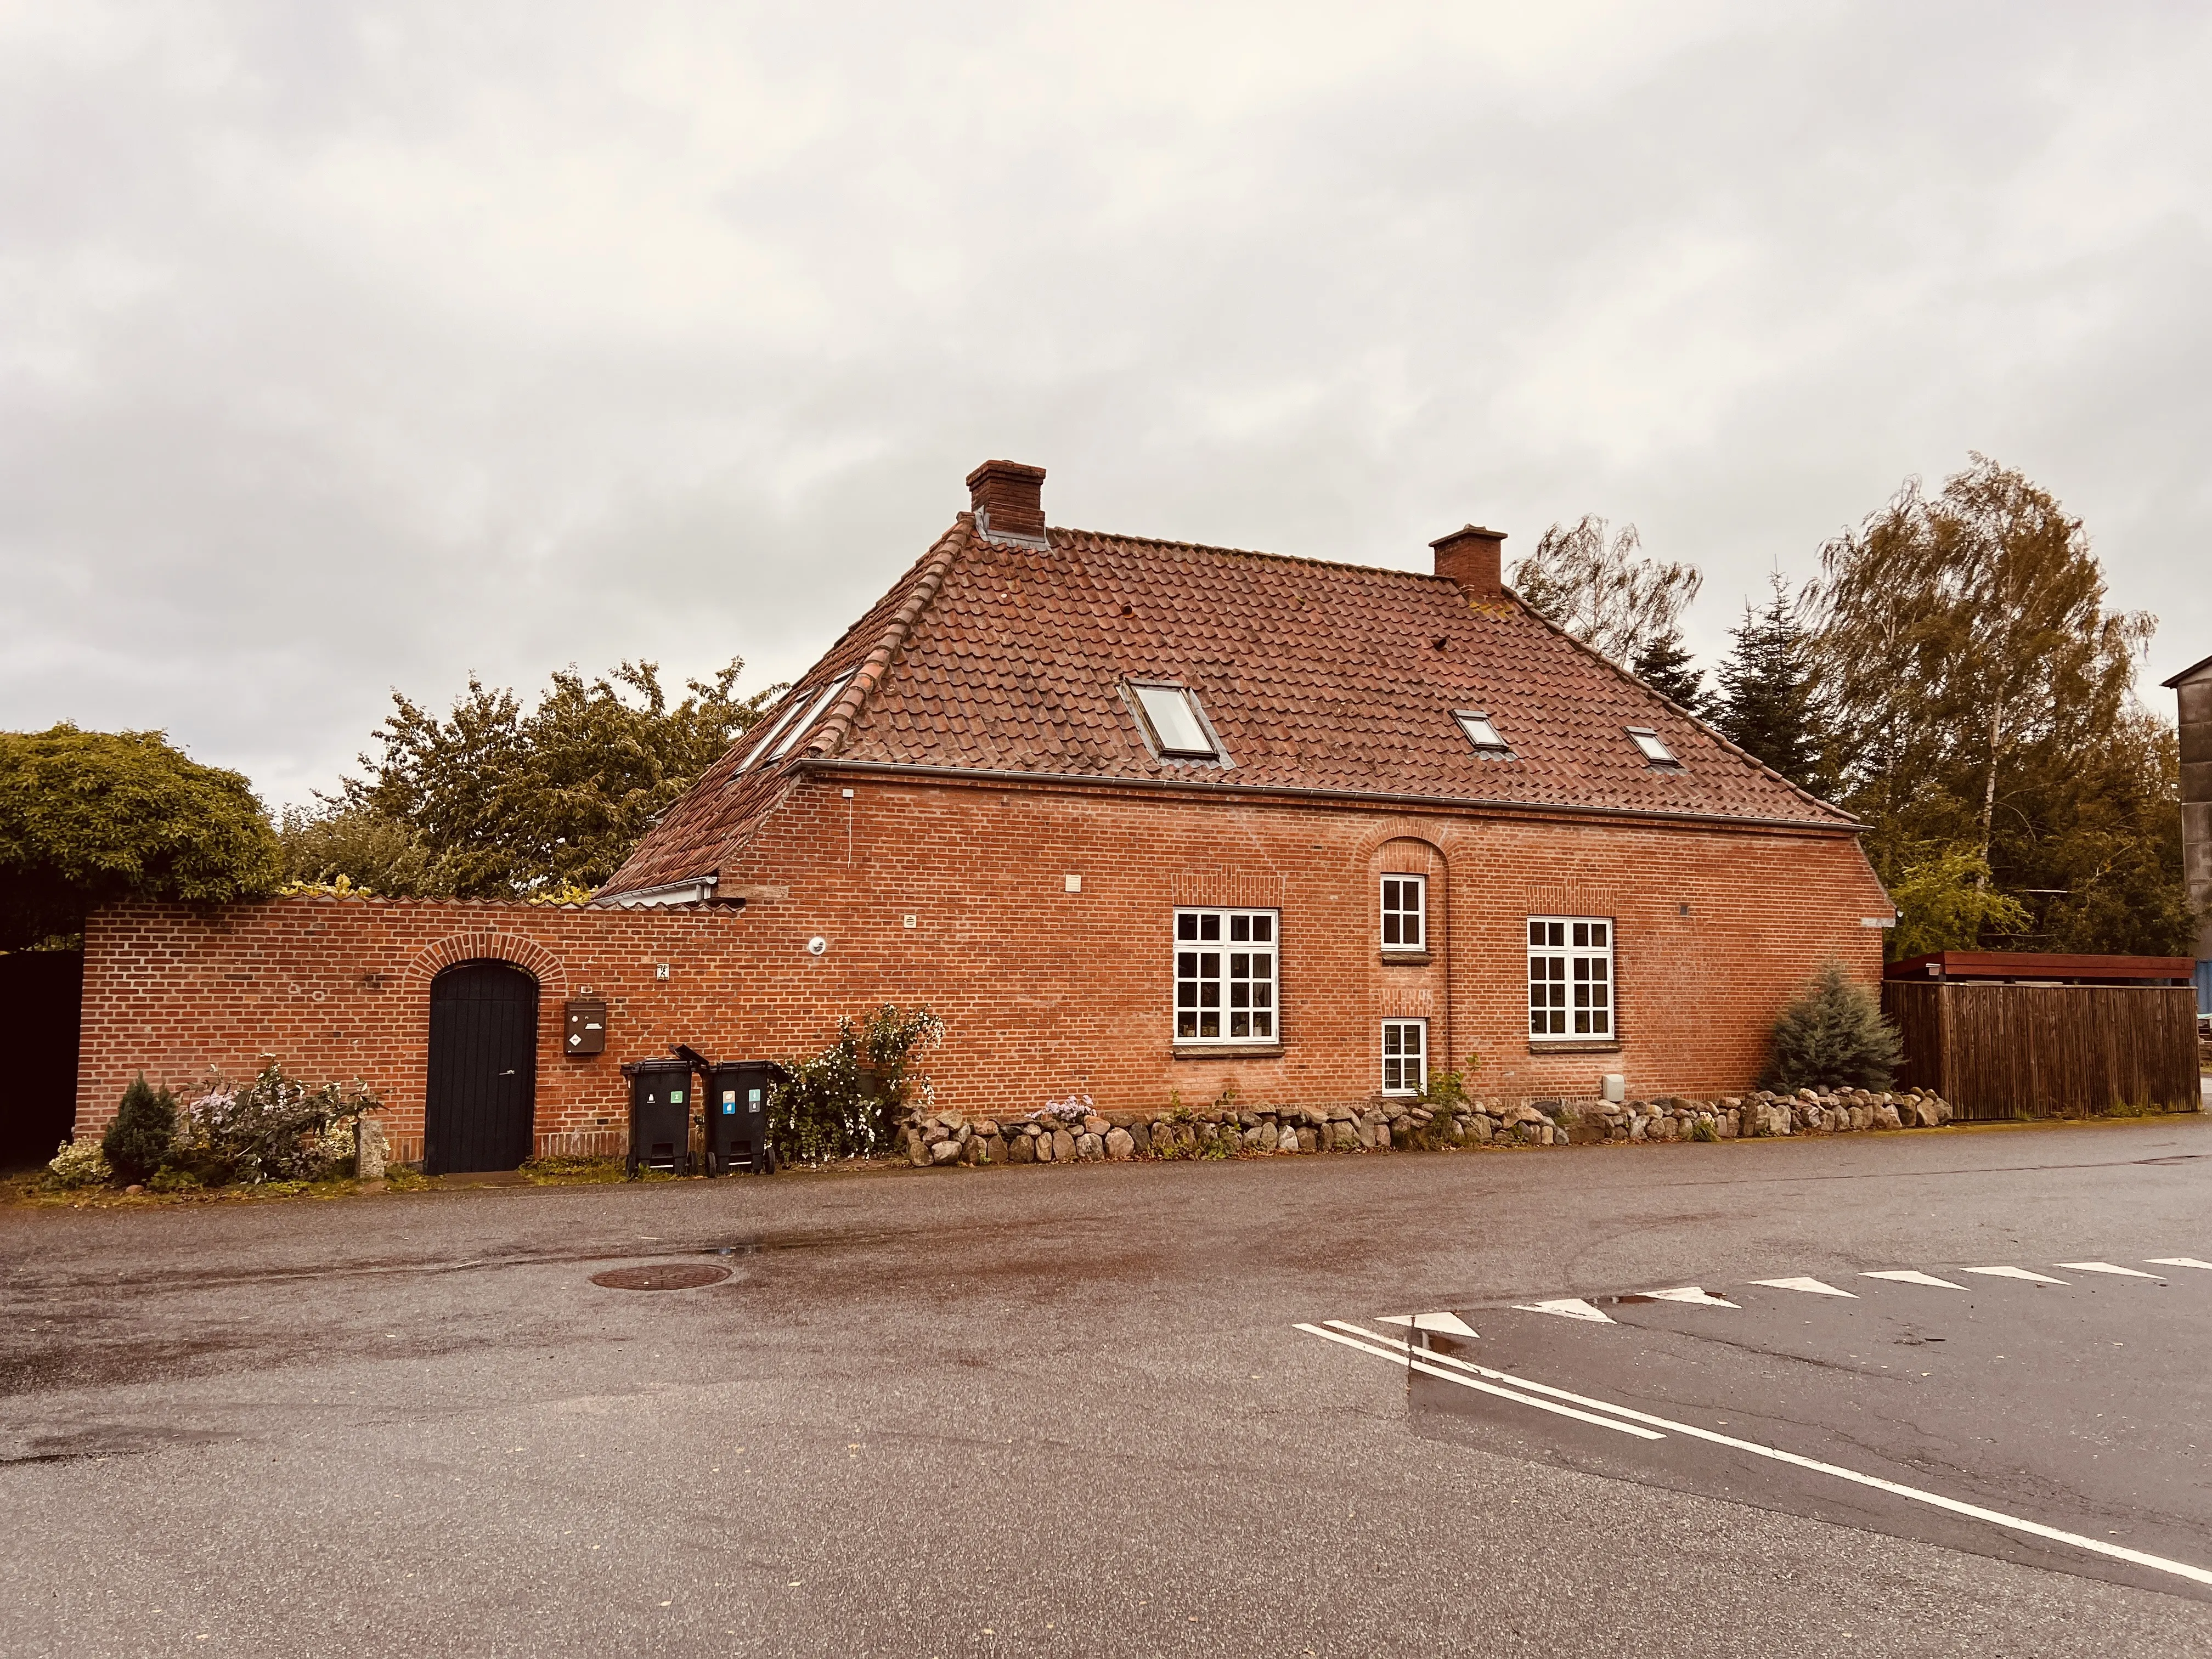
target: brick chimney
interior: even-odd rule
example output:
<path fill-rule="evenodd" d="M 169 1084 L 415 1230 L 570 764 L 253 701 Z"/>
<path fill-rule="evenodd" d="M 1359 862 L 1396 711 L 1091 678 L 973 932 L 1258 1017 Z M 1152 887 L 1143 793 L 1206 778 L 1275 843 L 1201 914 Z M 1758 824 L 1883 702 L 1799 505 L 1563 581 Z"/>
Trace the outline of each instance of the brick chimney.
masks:
<path fill-rule="evenodd" d="M 1501 564 L 1505 533 L 1469 525 L 1431 543 L 1435 556 L 1435 574 L 1454 580 L 1472 600 L 1500 599 L 1504 592 Z"/>
<path fill-rule="evenodd" d="M 1043 545 L 1046 539 L 1044 515 L 1042 506 L 1042 485 L 1047 471 L 1042 468 L 996 459 L 981 464 L 966 477 L 979 528 L 988 538 Z"/>

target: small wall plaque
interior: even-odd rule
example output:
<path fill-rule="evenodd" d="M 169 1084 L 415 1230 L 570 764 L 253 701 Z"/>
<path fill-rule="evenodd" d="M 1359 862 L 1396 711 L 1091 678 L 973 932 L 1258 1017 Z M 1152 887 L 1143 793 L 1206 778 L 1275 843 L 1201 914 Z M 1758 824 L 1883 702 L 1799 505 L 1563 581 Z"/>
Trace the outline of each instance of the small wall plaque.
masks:
<path fill-rule="evenodd" d="M 571 1000 L 565 1004 L 566 1026 L 564 1052 L 571 1055 L 591 1055 L 605 1052 L 608 1005 L 599 1000 Z"/>

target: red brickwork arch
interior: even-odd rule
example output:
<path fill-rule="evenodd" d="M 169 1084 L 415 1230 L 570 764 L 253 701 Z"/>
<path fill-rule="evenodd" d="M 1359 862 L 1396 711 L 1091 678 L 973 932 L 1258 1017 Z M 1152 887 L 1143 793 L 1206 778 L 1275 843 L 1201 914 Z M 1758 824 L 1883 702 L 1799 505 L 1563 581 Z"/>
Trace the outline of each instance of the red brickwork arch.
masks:
<path fill-rule="evenodd" d="M 404 970 L 403 985 L 409 994 L 427 996 L 429 983 L 443 969 L 468 961 L 494 959 L 512 963 L 533 975 L 550 1004 L 559 998 L 565 988 L 565 976 L 560 958 L 532 939 L 488 929 L 446 936 L 420 951 Z"/>

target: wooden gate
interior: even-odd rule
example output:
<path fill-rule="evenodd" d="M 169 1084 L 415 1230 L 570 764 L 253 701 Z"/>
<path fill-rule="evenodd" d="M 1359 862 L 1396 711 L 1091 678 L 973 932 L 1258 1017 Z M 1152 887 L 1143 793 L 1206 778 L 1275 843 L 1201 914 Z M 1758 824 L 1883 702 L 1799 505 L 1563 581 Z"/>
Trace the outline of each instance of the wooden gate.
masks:
<path fill-rule="evenodd" d="M 425 1105 L 424 1170 L 428 1174 L 512 1170 L 532 1152 L 538 987 L 531 975 L 507 962 L 483 960 L 459 964 L 439 975 L 431 987 L 428 1077 Z"/>
<path fill-rule="evenodd" d="M 2171 1110 L 2195 1109 L 2201 1100 L 2196 1053 L 2194 991 L 2176 986 L 2014 984 L 1971 981 L 1891 980 L 1883 985 L 1884 1010 L 1899 1028 L 1905 1046 L 1899 1086 L 1932 1088 L 1951 1102 L 1961 1119 L 1984 1120 L 2103 1111 L 2115 1106 L 2146 1106 Z"/>

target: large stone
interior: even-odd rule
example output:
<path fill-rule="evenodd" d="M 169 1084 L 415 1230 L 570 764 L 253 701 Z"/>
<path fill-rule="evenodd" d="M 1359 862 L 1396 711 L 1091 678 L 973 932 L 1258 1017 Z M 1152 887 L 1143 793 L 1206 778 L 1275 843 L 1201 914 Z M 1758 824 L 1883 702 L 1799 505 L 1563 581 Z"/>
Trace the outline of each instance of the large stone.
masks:
<path fill-rule="evenodd" d="M 383 1181 L 387 1176 L 388 1144 L 383 1127 L 375 1118 L 364 1115 L 356 1119 L 356 1177 L 364 1181 Z"/>
<path fill-rule="evenodd" d="M 1304 1149 L 1300 1146 L 1300 1132 L 1285 1123 L 1278 1127 L 1276 1151 L 1285 1153 L 1294 1153 Z"/>
<path fill-rule="evenodd" d="M 997 1121 L 987 1118 L 978 1121 L 974 1127 L 975 1133 L 988 1138 L 997 1138 L 1002 1134 L 1002 1127 Z"/>
<path fill-rule="evenodd" d="M 1074 1139 L 1074 1156 L 1078 1161 L 1097 1161 L 1101 1158 L 1103 1148 L 1100 1137 L 1087 1129 Z"/>
<path fill-rule="evenodd" d="M 1304 1154 L 1316 1152 L 1319 1144 L 1316 1132 L 1313 1127 L 1299 1127 L 1293 1133 L 1297 1150 Z"/>
<path fill-rule="evenodd" d="M 1148 1125 L 1140 1121 L 1127 1126 L 1127 1133 L 1130 1135 L 1136 1155 L 1143 1156 L 1151 1151 L 1151 1132 Z"/>
<path fill-rule="evenodd" d="M 930 1147 L 930 1157 L 933 1163 L 939 1165 L 949 1164 L 958 1158 L 961 1149 L 961 1143 L 948 1137 L 935 1143 Z"/>
<path fill-rule="evenodd" d="M 1018 1135 L 1009 1138 L 1007 1143 L 1008 1163 L 1031 1163 L 1036 1160 L 1038 1142 L 1036 1139 L 1024 1135 Z"/>
<path fill-rule="evenodd" d="M 931 1161 L 930 1145 L 918 1130 L 909 1127 L 903 1133 L 905 1152 L 910 1164 L 916 1167 L 926 1167 Z"/>
<path fill-rule="evenodd" d="M 1126 1128 L 1117 1127 L 1110 1129 L 1103 1138 L 1103 1146 L 1106 1158 L 1115 1161 L 1127 1160 L 1134 1155 L 1136 1149 L 1134 1139 Z"/>
<path fill-rule="evenodd" d="M 1329 1131 L 1332 1144 L 1336 1149 L 1346 1151 L 1352 1150 L 1363 1144 L 1357 1126 L 1347 1121 L 1333 1121 Z"/>
<path fill-rule="evenodd" d="M 1106 1119 L 1092 1115 L 1086 1115 L 1081 1122 L 1085 1133 L 1102 1137 L 1107 1133 L 1111 1126 Z"/>
<path fill-rule="evenodd" d="M 1060 1162 L 1073 1161 L 1076 1153 L 1076 1139 L 1066 1129 L 1055 1129 L 1050 1136 L 1054 1161 Z"/>
<path fill-rule="evenodd" d="M 1495 1131 L 1491 1118 L 1483 1115 L 1478 1115 L 1470 1119 L 1468 1127 L 1473 1137 L 1479 1144 L 1489 1144 L 1492 1139 Z"/>
<path fill-rule="evenodd" d="M 1256 1152 L 1273 1150 L 1273 1134 L 1265 1126 L 1255 1124 L 1243 1129 L 1241 1133 L 1241 1144 L 1245 1150 Z"/>

